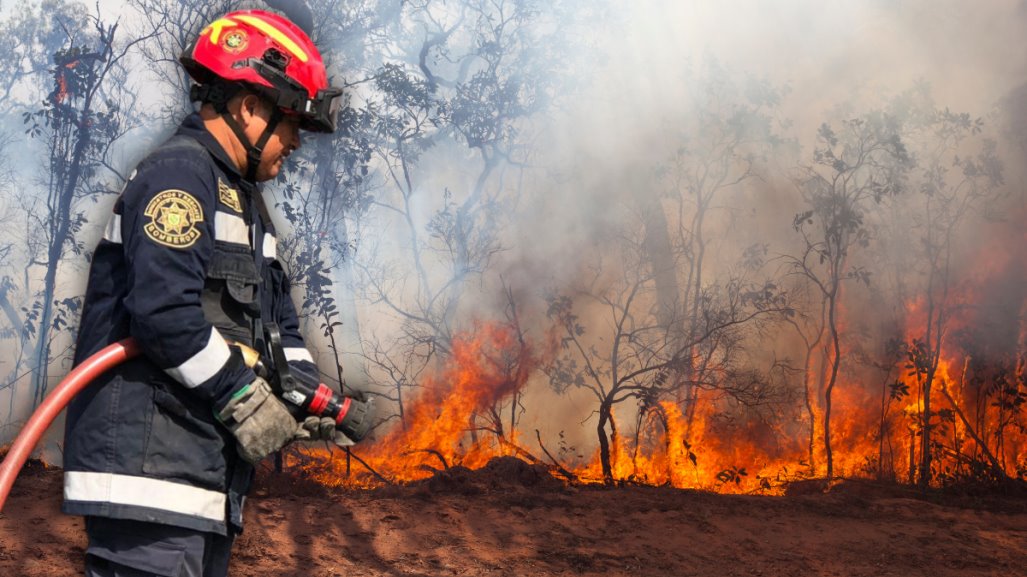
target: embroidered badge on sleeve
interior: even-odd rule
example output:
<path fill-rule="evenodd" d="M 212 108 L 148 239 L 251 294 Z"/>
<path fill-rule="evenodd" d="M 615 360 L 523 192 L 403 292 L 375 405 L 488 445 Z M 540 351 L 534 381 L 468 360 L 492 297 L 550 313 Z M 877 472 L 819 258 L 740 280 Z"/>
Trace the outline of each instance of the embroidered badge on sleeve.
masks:
<path fill-rule="evenodd" d="M 204 221 L 202 208 L 196 199 L 184 191 L 172 189 L 157 194 L 146 207 L 144 215 L 150 219 L 144 226 L 144 231 L 149 238 L 159 244 L 173 248 L 186 248 L 192 246 L 201 235 L 201 231 L 196 226 Z"/>

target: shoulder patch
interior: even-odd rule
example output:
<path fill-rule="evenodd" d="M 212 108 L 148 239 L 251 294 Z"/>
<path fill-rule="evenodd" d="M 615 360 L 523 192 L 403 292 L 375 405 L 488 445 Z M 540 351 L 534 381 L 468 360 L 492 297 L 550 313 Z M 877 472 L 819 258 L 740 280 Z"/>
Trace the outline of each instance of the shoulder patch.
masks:
<path fill-rule="evenodd" d="M 239 213 L 243 213 L 238 191 L 231 188 L 219 179 L 218 181 L 219 197 L 220 202 Z"/>
<path fill-rule="evenodd" d="M 202 207 L 192 195 L 180 190 L 170 189 L 159 193 L 149 202 L 144 212 L 149 221 L 143 226 L 147 236 L 156 243 L 173 248 L 186 248 L 192 246 L 202 234 L 196 225 L 204 221 Z"/>

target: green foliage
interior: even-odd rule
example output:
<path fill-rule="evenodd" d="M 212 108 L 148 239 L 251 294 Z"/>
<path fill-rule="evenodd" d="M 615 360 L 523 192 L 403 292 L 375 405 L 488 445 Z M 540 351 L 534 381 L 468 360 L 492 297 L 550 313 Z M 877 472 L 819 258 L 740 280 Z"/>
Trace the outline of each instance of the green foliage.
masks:
<path fill-rule="evenodd" d="M 53 55 L 67 45 L 69 41 L 75 42 L 84 37 L 89 20 L 86 5 L 80 2 L 61 0 L 43 0 L 42 2 L 22 1 L 8 11 L 6 17 L 0 24 L 0 92 L 9 108 L 18 108 L 30 104 L 18 101 L 18 87 L 30 86 L 33 102 L 39 93 L 37 76 L 45 74 L 47 65 Z"/>
<path fill-rule="evenodd" d="M 390 156 L 409 164 L 416 164 L 422 153 L 434 145 L 434 131 L 444 123 L 443 111 L 444 103 L 432 85 L 407 65 L 398 63 L 386 63 L 375 74 L 375 87 L 381 103 L 370 103 L 365 110 L 375 134 L 382 141 L 376 146 L 380 150 L 389 150 Z"/>
<path fill-rule="evenodd" d="M 787 316 L 793 316 L 796 312 L 790 307 L 787 292 L 771 281 L 766 281 L 762 284 L 756 284 L 733 280 L 727 287 L 729 294 L 736 295 L 741 306 L 745 308 L 760 311 L 774 311 Z"/>

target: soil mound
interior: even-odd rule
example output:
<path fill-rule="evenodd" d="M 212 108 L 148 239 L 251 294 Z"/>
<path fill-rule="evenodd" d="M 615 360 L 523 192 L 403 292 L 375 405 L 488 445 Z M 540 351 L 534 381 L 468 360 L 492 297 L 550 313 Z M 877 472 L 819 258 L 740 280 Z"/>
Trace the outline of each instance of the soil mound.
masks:
<path fill-rule="evenodd" d="M 485 493 L 500 490 L 508 490 L 529 489 L 533 491 L 556 491 L 565 487 L 564 483 L 554 477 L 547 466 L 539 464 L 531 464 L 515 457 L 505 456 L 491 459 L 484 467 L 474 470 L 461 466 L 454 466 L 438 472 L 428 479 L 411 484 L 434 493 L 440 492 L 469 495 Z"/>

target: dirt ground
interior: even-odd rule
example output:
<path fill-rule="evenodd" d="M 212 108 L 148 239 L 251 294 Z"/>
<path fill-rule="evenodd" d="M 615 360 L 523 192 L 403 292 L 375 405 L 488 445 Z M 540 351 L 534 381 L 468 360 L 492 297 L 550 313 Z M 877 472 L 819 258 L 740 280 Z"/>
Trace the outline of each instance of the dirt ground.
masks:
<path fill-rule="evenodd" d="M 326 489 L 305 479 L 263 476 L 247 507 L 247 530 L 236 543 L 231 575 L 235 577 L 282 575 L 323 577 L 378 576 L 720 576 L 1027 576 L 1027 496 L 945 495 L 925 500 L 904 489 L 844 481 L 826 493 L 811 485 L 802 486 L 785 497 L 735 496 L 653 487 L 566 487 L 540 470 L 513 459 L 499 459 L 477 472 L 455 469 L 414 485 L 365 491 Z M 0 520 L 0 575 L 50 577 L 78 575 L 82 564 L 85 541 L 80 519 L 60 515 L 61 470 L 30 463 L 16 484 Z"/>

